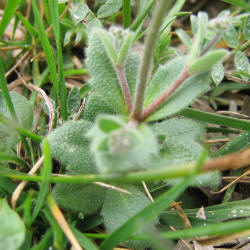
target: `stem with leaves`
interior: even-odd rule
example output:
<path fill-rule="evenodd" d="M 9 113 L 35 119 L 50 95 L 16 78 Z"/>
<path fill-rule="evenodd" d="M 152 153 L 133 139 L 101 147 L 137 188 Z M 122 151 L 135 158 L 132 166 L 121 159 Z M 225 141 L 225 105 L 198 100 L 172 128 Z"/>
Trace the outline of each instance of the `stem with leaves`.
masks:
<path fill-rule="evenodd" d="M 137 84 L 136 89 L 135 100 L 132 113 L 132 119 L 139 120 L 141 120 L 144 100 L 145 91 L 147 83 L 147 81 L 150 71 L 150 67 L 152 62 L 152 58 L 159 31 L 166 11 L 171 5 L 172 1 L 161 0 L 158 5 L 155 12 L 154 11 L 154 15 L 148 36 L 147 36 L 145 44 L 145 48 L 139 75 L 139 80 Z"/>
<path fill-rule="evenodd" d="M 130 113 L 131 112 L 133 103 L 132 102 L 132 98 L 129 86 L 125 75 L 124 66 L 122 66 L 116 65 L 116 70 L 117 76 L 118 76 L 122 91 L 128 113 Z"/>
<path fill-rule="evenodd" d="M 189 77 L 188 68 L 187 64 L 184 68 L 184 69 L 177 79 L 176 80 L 168 89 L 163 92 L 163 94 L 154 101 L 143 111 L 142 120 L 143 121 L 147 119 L 147 117 L 155 111 L 176 89 Z"/>

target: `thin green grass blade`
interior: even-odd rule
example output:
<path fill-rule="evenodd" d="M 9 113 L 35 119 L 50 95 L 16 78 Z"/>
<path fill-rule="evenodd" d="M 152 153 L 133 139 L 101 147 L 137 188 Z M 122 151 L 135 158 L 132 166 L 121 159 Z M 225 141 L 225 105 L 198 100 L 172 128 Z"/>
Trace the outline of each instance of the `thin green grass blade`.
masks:
<path fill-rule="evenodd" d="M 43 143 L 44 159 L 44 165 L 42 178 L 41 183 L 40 190 L 38 195 L 36 204 L 32 214 L 32 219 L 30 220 L 34 221 L 43 205 L 46 199 L 47 194 L 49 190 L 50 181 L 50 177 L 52 170 L 52 159 L 51 154 L 50 147 L 49 143 L 47 139 L 44 139 Z"/>
<path fill-rule="evenodd" d="M 15 13 L 15 12 L 19 5 L 20 1 L 21 0 L 8 0 L 8 1 L 5 7 L 4 12 L 0 26 L 0 36 L 2 36 L 6 28 L 10 22 Z"/>
<path fill-rule="evenodd" d="M 28 32 L 29 32 L 31 36 L 36 37 L 38 36 L 38 32 L 36 30 L 26 18 L 25 18 L 18 10 L 16 14 L 26 28 Z"/>
<path fill-rule="evenodd" d="M 218 125 L 230 127 L 248 131 L 250 130 L 250 122 L 245 120 L 242 120 L 234 118 L 224 116 L 207 112 L 197 110 L 189 108 L 186 108 L 179 112 L 179 115 L 191 118 L 197 120 L 209 123 L 217 124 Z"/>
<path fill-rule="evenodd" d="M 218 236 L 231 234 L 235 233 L 239 233 L 250 229 L 250 220 L 248 219 L 243 219 L 245 220 L 240 220 L 227 222 L 212 224 L 213 225 L 201 226 L 192 228 L 181 230 L 162 233 L 160 234 L 162 238 L 167 239 L 171 239 L 190 238 L 194 238 L 202 236 Z"/>
<path fill-rule="evenodd" d="M 203 152 L 195 168 L 195 170 L 178 184 L 170 189 L 162 195 L 158 197 L 155 201 L 143 209 L 131 218 L 125 223 L 112 233 L 110 235 L 105 241 L 101 244 L 100 249 L 105 250 L 113 249 L 116 245 L 125 240 L 138 231 L 142 226 L 151 221 L 159 215 L 161 211 L 162 211 L 186 189 L 193 179 L 193 178 L 202 165 L 207 156 L 207 152 Z"/>
<path fill-rule="evenodd" d="M 82 233 L 78 230 L 75 227 L 71 226 L 71 229 L 75 236 L 78 241 L 83 248 L 87 250 L 99 250 L 99 248 L 89 239 Z"/>
<path fill-rule="evenodd" d="M 143 22 L 150 11 L 155 1 L 156 0 L 150 0 L 147 4 L 144 10 L 140 13 L 139 14 L 131 25 L 130 28 L 130 30 L 135 31 L 138 29 Z"/>
<path fill-rule="evenodd" d="M 0 153 L 0 162 L 11 162 L 24 167 L 27 170 L 31 169 L 30 168 L 25 161 L 24 161 L 20 158 L 13 154 L 13 155 L 1 152 Z"/>
<path fill-rule="evenodd" d="M 0 56 L 0 84 L 1 90 L 2 92 L 7 105 L 10 113 L 15 121 L 18 121 L 17 116 L 15 111 L 14 106 L 11 99 L 7 85 L 3 64 L 3 60 Z"/>
<path fill-rule="evenodd" d="M 244 131 L 239 135 L 235 137 L 230 141 L 224 145 L 211 156 L 216 157 L 228 154 L 242 150 L 247 147 L 250 147 L 250 132 L 246 131 Z"/>
<path fill-rule="evenodd" d="M 131 22 L 131 1 L 129 0 L 123 0 L 123 26 L 125 29 L 129 27 Z"/>
<path fill-rule="evenodd" d="M 48 208 L 44 208 L 46 209 L 43 209 L 43 213 L 45 214 L 46 218 L 49 222 L 50 226 L 51 226 L 54 237 L 53 238 L 53 246 L 57 249 L 63 249 L 62 245 L 63 239 L 63 233 L 60 227 Z M 42 250 L 41 248 L 38 250 Z"/>
<path fill-rule="evenodd" d="M 35 19 L 37 26 L 40 39 L 47 61 L 48 65 L 51 75 L 51 77 L 53 84 L 55 92 L 55 104 L 57 108 L 58 103 L 58 99 L 59 87 L 55 61 L 51 45 L 50 44 L 44 28 L 42 20 L 39 14 L 39 13 L 35 0 L 31 0 L 32 7 Z"/>
<path fill-rule="evenodd" d="M 49 247 L 51 243 L 51 239 L 53 234 L 51 229 L 48 229 L 42 237 L 42 238 L 36 245 L 31 248 L 31 250 L 36 250 L 49 249 Z"/>
<path fill-rule="evenodd" d="M 1 123 L 18 132 L 19 132 L 20 135 L 24 137 L 28 137 L 35 141 L 40 142 L 41 142 L 43 138 L 36 134 L 20 126 L 16 123 L 12 123 L 14 122 L 1 114 L 0 115 L 0 123 Z"/>
<path fill-rule="evenodd" d="M 61 115 L 63 120 L 67 120 L 68 119 L 67 102 L 67 97 L 66 95 L 67 93 L 65 85 L 65 81 L 63 73 L 63 60 L 61 42 L 61 38 L 59 21 L 58 8 L 58 1 L 56 0 L 49 0 L 49 5 L 51 13 L 53 28 L 56 40 L 57 48 L 58 73 L 59 87 L 59 97 L 60 101 Z"/>

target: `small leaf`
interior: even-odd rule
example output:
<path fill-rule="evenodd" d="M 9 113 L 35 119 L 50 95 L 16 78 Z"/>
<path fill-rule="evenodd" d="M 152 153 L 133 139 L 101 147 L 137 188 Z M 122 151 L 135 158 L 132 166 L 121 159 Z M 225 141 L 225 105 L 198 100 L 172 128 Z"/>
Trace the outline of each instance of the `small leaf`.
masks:
<path fill-rule="evenodd" d="M 114 130 L 121 128 L 123 124 L 121 124 L 121 122 L 117 119 L 115 118 L 117 117 L 106 116 L 102 116 L 97 119 L 97 121 L 98 125 L 102 132 L 107 133 L 109 133 L 113 131 Z"/>
<path fill-rule="evenodd" d="M 224 39 L 228 45 L 228 46 L 233 48 L 237 48 L 237 47 L 239 44 L 238 34 L 235 28 L 231 25 L 226 29 L 226 30 L 223 37 L 224 37 Z"/>
<path fill-rule="evenodd" d="M 117 192 L 118 191 L 108 190 L 105 198 L 102 210 L 103 220 L 104 218 L 104 224 L 108 232 L 110 233 L 114 231 L 127 221 L 131 217 L 150 204 L 149 200 L 143 192 L 136 187 L 131 185 L 124 185 L 121 187 L 127 190 L 132 194 L 125 194 Z M 128 240 L 124 242 L 126 246 L 135 249 L 144 249 L 150 246 L 149 242 L 145 241 Z M 155 231 L 154 223 L 157 223 L 155 219 L 155 222 L 153 223 L 147 224 L 147 231 Z"/>
<path fill-rule="evenodd" d="M 212 77 L 213 80 L 217 87 L 220 84 L 224 77 L 224 68 L 222 63 L 221 62 L 217 62 L 212 68 L 212 69 L 211 73 Z"/>
<path fill-rule="evenodd" d="M 122 44 L 119 52 L 117 61 L 117 65 L 122 66 L 124 65 L 127 58 L 128 54 L 129 51 L 133 41 L 134 35 L 130 32 L 126 37 L 123 42 L 123 44 Z"/>
<path fill-rule="evenodd" d="M 217 50 L 209 52 L 200 58 L 199 58 L 192 63 L 189 67 L 189 70 L 188 70 L 190 74 L 194 74 L 209 70 L 210 69 L 219 61 L 224 57 L 226 56 L 227 52 L 226 50 L 220 49 L 221 50 Z"/>
<path fill-rule="evenodd" d="M 164 122 L 155 123 L 151 126 L 155 134 L 159 136 L 162 135 L 166 136 L 166 140 L 169 141 L 175 142 L 176 141 L 180 141 L 182 137 L 188 140 L 194 140 L 199 142 L 203 139 L 205 135 L 205 131 L 204 126 L 200 123 L 194 120 L 185 118 L 173 118 L 163 121 Z"/>
<path fill-rule="evenodd" d="M 118 123 L 111 115 L 108 120 L 108 116 L 99 116 L 95 125 L 88 133 L 88 137 L 92 139 L 91 145 L 91 149 L 95 156 L 97 166 L 100 172 L 126 172 L 130 170 L 146 168 L 146 164 L 153 154 L 158 153 L 158 148 L 156 140 L 151 130 L 145 124 L 141 124 L 138 129 L 130 128 L 126 123 L 121 120 Z M 105 120 L 105 124 L 101 124 L 104 122 Z"/>
<path fill-rule="evenodd" d="M 68 107 L 69 113 L 73 114 L 77 112 L 80 106 L 81 102 L 81 98 L 79 89 L 76 87 L 75 87 L 69 92 L 68 99 Z"/>
<path fill-rule="evenodd" d="M 66 166 L 68 173 L 73 175 L 80 174 L 85 174 L 96 173 L 96 170 L 93 157 L 89 150 L 89 144 L 87 139 L 85 136 L 87 132 L 92 125 L 91 123 L 84 120 L 74 122 L 72 121 L 64 123 L 61 127 L 54 130 L 47 138 L 51 146 L 51 150 L 52 156 Z M 53 193 L 56 200 L 61 207 L 76 212 L 82 211 L 86 214 L 91 214 L 96 212 L 100 207 L 104 198 L 105 193 L 105 189 L 92 184 L 82 185 L 84 184 L 67 184 L 61 183 L 54 186 Z"/>
<path fill-rule="evenodd" d="M 56 201 L 62 209 L 67 209 L 73 212 L 82 212 L 86 215 L 94 214 L 102 205 L 105 195 L 106 189 L 102 187 L 92 184 L 74 184 L 66 183 L 68 184 L 60 183 L 54 187 L 53 191 L 53 195 Z"/>
<path fill-rule="evenodd" d="M 115 70 L 113 65 L 108 56 L 104 45 L 98 34 L 94 32 L 90 35 L 89 46 L 87 52 L 87 65 L 89 72 L 91 76 L 89 83 L 92 87 L 92 92 L 87 99 L 85 107 L 81 117 L 87 120 L 94 121 L 97 115 L 101 113 L 117 114 L 128 115 L 119 81 Z M 139 62 L 140 64 L 139 56 L 135 53 L 129 53 L 128 57 L 125 64 L 125 72 L 129 87 L 131 91 L 131 95 L 133 96 L 138 74 Z"/>
<path fill-rule="evenodd" d="M 188 47 L 186 48 L 191 49 L 192 45 L 192 41 L 188 34 L 182 29 L 177 29 L 176 32 L 178 36 L 182 43 L 183 43 Z"/>
<path fill-rule="evenodd" d="M 190 104 L 195 98 L 203 93 L 208 90 L 211 79 L 208 73 L 203 73 L 201 74 L 193 75 L 184 81 L 183 83 L 153 114 L 149 116 L 148 121 L 152 121 L 159 120 L 178 112 L 186 106 Z M 170 86 L 178 77 L 181 73 L 185 65 L 186 61 L 184 57 L 177 57 L 172 60 L 168 63 L 158 69 L 154 76 L 146 91 L 145 103 L 144 108 L 151 104 L 156 98 L 160 96 L 162 92 Z"/>
<path fill-rule="evenodd" d="M 234 60 L 235 66 L 237 71 L 241 71 L 247 73 L 248 73 L 249 68 L 249 64 L 247 56 L 242 52 L 241 51 L 237 51 L 235 55 L 235 59 Z M 248 78 L 249 77 L 244 77 L 244 75 L 240 77 L 242 77 L 242 78 L 247 80 Z"/>
<path fill-rule="evenodd" d="M 78 31 L 77 33 L 76 31 L 75 44 L 75 45 L 79 45 L 77 44 L 82 40 L 83 36 L 83 35 L 82 31 Z"/>
<path fill-rule="evenodd" d="M 73 6 L 69 9 L 70 15 L 71 13 L 72 20 L 74 23 L 76 25 L 86 18 L 86 17 L 88 13 L 89 9 L 86 3 L 79 1 L 81 2 L 75 2 Z"/>
<path fill-rule="evenodd" d="M 16 112 L 19 121 L 22 126 L 22 127 L 26 128 L 30 130 L 32 129 L 33 117 L 33 111 L 31 103 L 24 97 L 21 95 L 15 92 L 9 92 Z M 0 124 L 0 151 L 4 151 L 3 152 L 7 151 L 12 147 L 16 145 L 20 139 L 19 135 L 2 124 Z M 9 118 L 12 118 L 2 93 L 0 90 L 0 113 Z"/>
<path fill-rule="evenodd" d="M 87 51 L 87 61 L 86 61 L 89 72 L 92 78 L 89 83 L 93 85 L 93 92 L 95 92 L 110 106 L 112 110 L 117 113 L 126 114 L 125 104 L 116 72 L 113 66 L 112 60 L 109 56 L 107 52 L 106 47 L 103 41 L 110 38 L 104 30 L 102 33 L 103 35 L 101 39 L 100 33 L 100 29 L 94 29 L 90 36 L 89 41 L 89 45 Z M 107 42 L 110 44 L 110 41 Z"/>
<path fill-rule="evenodd" d="M 102 5 L 98 11 L 97 16 L 98 14 L 98 18 L 105 18 L 113 15 L 114 14 L 121 8 L 122 4 L 122 0 L 108 0 L 105 2 L 106 3 Z"/>
<path fill-rule="evenodd" d="M 4 249 L 13 250 L 19 249 L 24 241 L 25 237 L 25 227 L 23 222 L 20 218 L 17 213 L 12 210 L 5 199 L 0 199 L 0 249 Z"/>
<path fill-rule="evenodd" d="M 74 31 L 73 30 L 69 30 L 65 33 L 64 40 L 64 46 L 67 46 L 70 42 L 71 37 Z"/>
<path fill-rule="evenodd" d="M 81 98 L 85 98 L 88 94 L 91 89 L 91 85 L 87 83 L 86 83 L 80 88 L 79 92 L 80 90 L 80 96 Z"/>
<path fill-rule="evenodd" d="M 100 38 L 104 46 L 108 56 L 109 56 L 110 61 L 114 64 L 116 64 L 117 60 L 117 53 L 115 47 L 112 42 L 111 39 L 112 39 L 106 31 L 102 29 L 98 29 L 98 28 L 92 32 L 96 32 Z"/>
<path fill-rule="evenodd" d="M 244 22 L 243 27 L 243 32 L 246 40 L 250 40 L 250 15 L 248 15 Z"/>
<path fill-rule="evenodd" d="M 88 174 L 96 172 L 94 163 L 93 158 L 89 150 L 89 144 L 87 139 L 85 136 L 87 132 L 91 127 L 92 125 L 90 122 L 83 120 L 79 121 L 70 121 L 65 123 L 60 127 L 56 129 L 51 133 L 47 137 L 49 141 L 51 148 L 51 152 L 52 156 L 59 161 L 65 166 L 66 166 L 68 171 L 72 171 L 75 174 Z"/>

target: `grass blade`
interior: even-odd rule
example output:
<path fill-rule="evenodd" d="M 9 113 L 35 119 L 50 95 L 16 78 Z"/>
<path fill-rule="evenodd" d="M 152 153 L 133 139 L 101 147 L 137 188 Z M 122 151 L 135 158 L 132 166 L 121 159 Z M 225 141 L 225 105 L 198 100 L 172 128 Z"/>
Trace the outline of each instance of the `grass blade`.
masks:
<path fill-rule="evenodd" d="M 180 115 L 204 122 L 211 123 L 223 126 L 245 130 L 250 130 L 250 122 L 245 120 L 242 120 L 234 118 L 224 116 L 207 112 L 197 110 L 189 108 L 186 108 L 179 112 L 179 116 Z"/>
<path fill-rule="evenodd" d="M 57 108 L 58 102 L 58 97 L 59 87 L 55 61 L 52 49 L 52 47 L 50 44 L 44 28 L 42 20 L 39 14 L 39 13 L 35 0 L 31 0 L 32 6 L 33 11 L 34 15 L 38 30 L 39 35 L 44 52 L 47 60 L 49 69 L 51 74 L 51 78 L 52 80 L 55 92 L 55 104 Z"/>
<path fill-rule="evenodd" d="M 43 173 L 42 177 L 40 190 L 38 195 L 36 204 L 32 214 L 32 219 L 30 220 L 34 221 L 38 214 L 44 203 L 49 189 L 50 181 L 50 177 L 52 170 L 52 161 L 50 147 L 49 143 L 47 139 L 44 139 L 43 145 L 44 157 L 44 166 Z"/>
<path fill-rule="evenodd" d="M 43 138 L 36 134 L 26 129 L 15 123 L 11 120 L 1 114 L 0 115 L 0 123 L 1 123 L 18 132 L 21 136 L 25 137 L 25 136 L 30 138 L 35 141 L 40 142 L 41 142 Z"/>
<path fill-rule="evenodd" d="M 0 26 L 0 36 L 2 36 L 6 28 L 10 22 L 15 13 L 15 12 L 19 5 L 20 0 L 8 0 L 8 1 L 4 9 L 4 12 Z"/>
<path fill-rule="evenodd" d="M 131 1 L 129 0 L 123 0 L 123 26 L 125 29 L 129 27 L 131 22 Z"/>
<path fill-rule="evenodd" d="M 27 164 L 27 163 L 17 156 L 13 154 L 13 155 L 1 152 L 0 153 L 0 162 L 11 162 L 21 166 L 25 167 L 26 170 L 29 170 L 30 168 Z"/>
<path fill-rule="evenodd" d="M 63 60 L 61 42 L 61 38 L 59 21 L 58 8 L 58 1 L 56 0 L 49 0 L 49 5 L 51 13 L 53 28 L 56 40 L 57 48 L 58 73 L 59 89 L 59 95 L 61 111 L 62 118 L 63 120 L 67 120 L 68 119 L 67 102 L 65 82 L 63 71 Z"/>
<path fill-rule="evenodd" d="M 0 86 L 5 100 L 7 105 L 10 112 L 10 113 L 15 121 L 18 121 L 17 117 L 12 100 L 11 99 L 7 85 L 3 64 L 3 60 L 0 56 Z"/>

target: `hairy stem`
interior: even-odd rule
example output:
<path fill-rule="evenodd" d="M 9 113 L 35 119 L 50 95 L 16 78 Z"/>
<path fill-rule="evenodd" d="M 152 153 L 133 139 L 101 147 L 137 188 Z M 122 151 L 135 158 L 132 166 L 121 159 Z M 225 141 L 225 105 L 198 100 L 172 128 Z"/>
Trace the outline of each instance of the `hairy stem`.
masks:
<path fill-rule="evenodd" d="M 163 94 L 154 101 L 143 111 L 142 120 L 142 121 L 147 119 L 147 117 L 151 114 L 172 94 L 189 76 L 188 70 L 188 66 L 186 65 L 184 69 L 180 75 L 176 80 L 168 89 L 163 92 Z"/>
<path fill-rule="evenodd" d="M 145 89 L 146 89 L 147 81 L 150 71 L 150 67 L 152 62 L 152 58 L 156 41 L 157 41 L 157 36 L 161 26 L 164 16 L 165 11 L 171 6 L 172 1 L 170 0 L 160 0 L 155 12 L 154 11 L 154 15 L 148 36 L 147 36 L 145 44 L 145 48 L 139 75 L 139 79 L 136 88 L 135 100 L 133 108 L 132 117 L 132 119 L 139 120 L 141 119 L 144 99 Z"/>
<path fill-rule="evenodd" d="M 125 75 L 124 66 L 118 66 L 117 64 L 116 69 L 117 74 L 121 87 L 125 102 L 126 106 L 127 109 L 130 114 L 132 110 L 132 98 L 128 84 L 127 80 Z"/>

